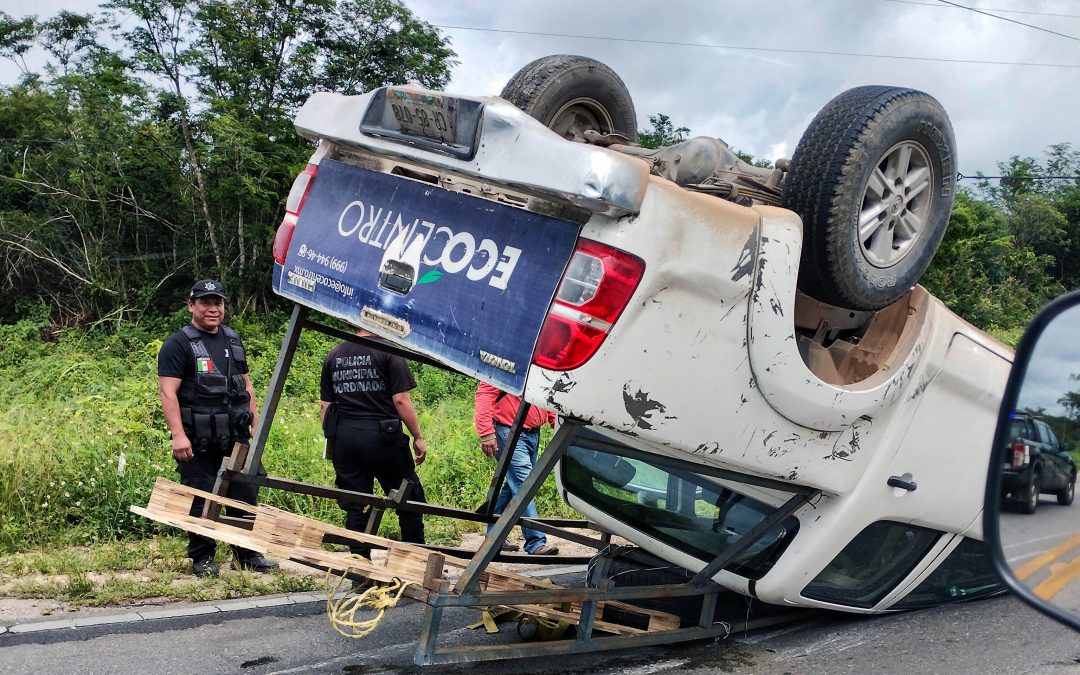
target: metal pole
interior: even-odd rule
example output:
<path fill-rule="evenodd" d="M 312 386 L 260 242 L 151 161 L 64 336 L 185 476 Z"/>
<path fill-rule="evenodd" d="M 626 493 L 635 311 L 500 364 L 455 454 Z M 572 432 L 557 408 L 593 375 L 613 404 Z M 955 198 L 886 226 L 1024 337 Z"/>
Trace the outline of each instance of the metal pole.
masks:
<path fill-rule="evenodd" d="M 557 462 L 565 452 L 569 439 L 581 425 L 575 422 L 563 421 L 547 448 L 541 455 L 521 487 L 511 500 L 506 509 L 494 524 L 493 528 L 471 560 L 455 586 L 455 592 L 462 594 L 473 593 L 481 574 L 499 551 L 502 543 L 520 517 L 526 505 L 534 496 Z"/>
<path fill-rule="evenodd" d="M 588 599 L 582 602 L 580 609 L 576 638 L 579 643 L 588 643 L 592 638 L 593 625 L 596 618 L 599 601 L 592 599 Z M 593 587 L 607 591 L 611 585 L 611 581 L 608 576 L 611 559 L 603 555 L 589 571 L 587 582 Z"/>
<path fill-rule="evenodd" d="M 490 485 L 484 513 L 489 522 L 493 518 L 497 500 L 510 465 L 515 447 L 519 439 L 526 418 L 532 406 L 526 402 L 522 401 L 517 412 L 504 448 L 500 454 L 497 466 Z"/>
<path fill-rule="evenodd" d="M 735 557 L 750 547 L 773 526 L 787 517 L 809 500 L 806 495 L 796 494 L 791 497 L 776 511 L 753 527 L 733 546 L 727 549 L 701 570 L 688 583 L 692 585 L 700 585 L 706 583 Z"/>
<path fill-rule="evenodd" d="M 698 625 L 703 628 L 707 628 L 711 626 L 715 623 L 715 616 L 719 591 L 716 591 L 702 596 L 702 602 Z"/>
<path fill-rule="evenodd" d="M 281 395 L 307 314 L 309 309 L 299 304 L 294 304 L 292 315 L 288 324 L 280 353 L 271 378 L 258 423 L 245 464 L 242 469 L 243 474 L 256 475 L 261 464 L 261 459 Z"/>
<path fill-rule="evenodd" d="M 448 582 L 442 582 L 436 592 L 436 598 L 429 598 L 429 603 L 426 608 L 424 621 L 422 627 L 417 650 L 414 657 L 414 663 L 419 666 L 428 665 L 435 663 L 435 658 L 438 636 L 444 608 L 436 603 L 438 595 L 447 593 Z"/>

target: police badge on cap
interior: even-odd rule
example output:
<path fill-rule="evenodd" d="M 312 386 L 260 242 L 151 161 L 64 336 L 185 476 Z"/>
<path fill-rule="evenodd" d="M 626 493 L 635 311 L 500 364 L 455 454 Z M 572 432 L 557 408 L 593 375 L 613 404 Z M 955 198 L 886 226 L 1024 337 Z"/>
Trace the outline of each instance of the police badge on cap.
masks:
<path fill-rule="evenodd" d="M 189 297 L 191 299 L 208 296 L 217 296 L 223 299 L 227 298 L 221 283 L 216 280 L 210 279 L 205 279 L 197 282 L 190 290 Z"/>

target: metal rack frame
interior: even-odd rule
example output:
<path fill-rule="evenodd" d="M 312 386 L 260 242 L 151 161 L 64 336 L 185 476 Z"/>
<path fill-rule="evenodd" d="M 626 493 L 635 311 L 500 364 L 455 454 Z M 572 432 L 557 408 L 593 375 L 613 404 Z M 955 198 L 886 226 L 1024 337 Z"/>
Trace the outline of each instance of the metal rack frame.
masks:
<path fill-rule="evenodd" d="M 489 497 L 482 509 L 470 511 L 408 500 L 408 481 L 385 497 L 261 474 L 261 460 L 302 330 L 306 328 L 376 348 L 412 360 L 449 370 L 443 364 L 378 340 L 362 337 L 310 320 L 306 306 L 294 305 L 251 444 L 237 444 L 232 454 L 224 459 L 212 493 L 224 497 L 232 481 L 370 506 L 379 511 L 392 509 L 491 524 L 492 528 L 476 552 L 428 545 L 427 549 L 470 559 L 465 569 L 455 583 L 441 579 L 440 555 L 433 553 L 423 587 L 405 594 L 427 604 L 415 659 L 418 666 L 630 648 L 726 636 L 732 625 L 714 620 L 719 597 L 736 595 L 712 581 L 712 577 L 767 529 L 795 511 L 813 495 L 800 490 L 767 519 L 761 522 L 736 546 L 717 557 L 685 583 L 650 586 L 615 587 L 608 575 L 609 557 L 536 556 L 502 554 L 501 545 L 518 521 L 534 528 L 602 551 L 609 546 L 611 534 L 584 520 L 522 519 L 520 515 L 565 453 L 570 438 L 584 425 L 566 418 L 503 513 L 494 514 L 496 498 L 506 476 L 512 452 L 502 452 L 487 493 Z M 575 637 L 544 643 L 504 644 L 485 646 L 439 647 L 437 641 L 445 608 L 579 603 L 580 609 Z M 593 633 L 599 607 L 607 601 L 702 597 L 700 616 L 695 626 L 622 635 Z M 591 561 L 585 588 L 558 588 L 515 591 L 480 591 L 478 583 L 492 561 L 524 562 L 537 564 L 582 564 Z M 244 520 L 222 516 L 220 504 L 207 499 L 202 517 L 244 527 Z M 510 432 L 507 447 L 516 445 L 530 406 L 522 404 Z M 791 616 L 749 620 L 743 615 L 734 620 L 744 629 L 774 624 Z M 602 531 L 599 539 L 571 531 L 588 527 Z M 634 456 L 635 451 L 615 445 L 619 454 Z M 767 478 L 757 482 L 774 483 Z"/>

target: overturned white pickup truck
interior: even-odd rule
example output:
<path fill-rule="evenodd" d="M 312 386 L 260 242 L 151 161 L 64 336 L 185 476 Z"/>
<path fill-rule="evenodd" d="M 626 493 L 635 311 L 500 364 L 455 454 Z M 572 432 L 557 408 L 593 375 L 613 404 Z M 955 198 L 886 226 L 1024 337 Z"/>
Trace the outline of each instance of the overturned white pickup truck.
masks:
<path fill-rule="evenodd" d="M 950 312 L 917 283 L 944 233 L 954 193 L 955 148 L 947 116 L 934 99 L 916 90 L 864 86 L 839 95 L 812 121 L 792 159 L 765 170 L 742 163 L 719 139 L 697 139 L 655 152 L 634 146 L 635 112 L 621 80 L 604 65 L 582 57 L 555 56 L 527 65 L 498 97 L 468 97 L 403 86 L 352 96 L 318 93 L 301 108 L 295 127 L 319 146 L 296 181 L 274 247 L 274 290 L 291 300 L 335 316 L 579 422 L 556 472 L 566 502 L 592 521 L 666 560 L 695 572 L 717 563 L 716 582 L 767 602 L 868 612 L 924 606 L 994 592 L 999 586 L 982 553 L 980 515 L 993 428 L 1013 352 Z"/>

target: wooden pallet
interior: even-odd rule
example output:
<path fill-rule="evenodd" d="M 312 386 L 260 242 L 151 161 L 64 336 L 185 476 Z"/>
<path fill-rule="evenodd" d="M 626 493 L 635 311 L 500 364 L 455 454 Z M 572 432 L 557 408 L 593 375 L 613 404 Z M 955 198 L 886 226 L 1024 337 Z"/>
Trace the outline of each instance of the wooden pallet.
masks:
<path fill-rule="evenodd" d="M 192 488 L 158 477 L 146 507 L 130 506 L 132 512 L 149 519 L 271 556 L 286 559 L 340 575 L 359 574 L 378 581 L 389 582 L 396 578 L 413 585 L 409 596 L 431 604 L 433 594 L 450 593 L 448 581 L 460 576 L 470 561 L 422 547 L 345 529 L 264 505 L 254 506 Z M 551 583 L 504 571 L 487 569 L 479 578 L 476 607 L 505 606 L 533 615 L 577 625 L 583 603 L 576 601 L 534 604 L 522 604 L 513 601 L 513 595 L 522 591 L 566 588 Z M 598 602 L 594 626 L 596 630 L 619 635 L 629 635 L 679 629 L 679 619 L 676 615 L 643 608 L 619 601 Z M 190 515 L 193 500 L 200 497 L 225 507 L 235 516 L 237 510 L 254 517 L 250 528 Z M 377 562 L 346 553 L 326 550 L 324 546 L 327 535 L 387 549 L 385 559 Z M 643 629 L 601 619 L 605 604 L 633 618 L 630 622 L 647 627 Z"/>

